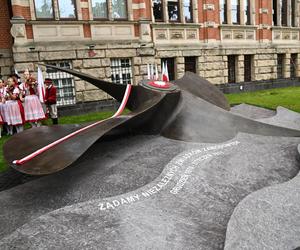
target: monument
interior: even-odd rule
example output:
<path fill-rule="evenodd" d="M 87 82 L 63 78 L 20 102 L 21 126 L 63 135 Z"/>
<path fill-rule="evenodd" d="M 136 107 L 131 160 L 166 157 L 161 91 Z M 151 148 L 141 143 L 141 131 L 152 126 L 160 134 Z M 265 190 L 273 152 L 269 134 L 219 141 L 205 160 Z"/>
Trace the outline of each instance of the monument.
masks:
<path fill-rule="evenodd" d="M 69 69 L 60 69 L 98 86 L 120 102 L 120 108 L 113 117 L 102 122 L 35 128 L 14 136 L 4 147 L 4 154 L 11 166 L 22 172 L 35 175 L 51 174 L 4 191 L 0 192 L 0 249 L 224 249 L 294 249 L 300 246 L 300 219 L 298 213 L 300 206 L 299 165 L 300 115 L 279 107 L 276 114 L 267 110 L 241 105 L 231 110 L 223 94 L 206 80 L 188 72 L 183 78 L 167 84 L 153 81 L 144 81 L 137 86 L 112 84 Z M 20 145 L 19 155 L 9 154 L 15 145 Z M 120 114 L 125 106 L 131 111 L 125 115 Z M 40 140 L 28 140 L 33 137 Z"/>

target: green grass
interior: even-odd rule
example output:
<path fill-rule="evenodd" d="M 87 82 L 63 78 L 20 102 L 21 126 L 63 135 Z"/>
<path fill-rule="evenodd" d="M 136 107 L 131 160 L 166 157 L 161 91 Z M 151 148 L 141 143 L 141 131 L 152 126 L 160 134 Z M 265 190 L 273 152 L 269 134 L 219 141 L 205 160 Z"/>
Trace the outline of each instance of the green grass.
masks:
<path fill-rule="evenodd" d="M 71 116 L 60 117 L 59 120 L 59 124 L 71 124 L 88 122 L 93 121 L 102 120 L 111 117 L 114 113 L 114 111 L 102 111 L 104 112 L 99 112 L 89 113 L 81 115 Z M 44 120 L 43 125 L 51 125 L 52 123 L 51 119 L 49 119 L 45 121 Z"/>
<path fill-rule="evenodd" d="M 78 124 L 86 122 L 96 121 L 105 119 L 110 117 L 116 112 L 114 111 L 102 111 L 104 112 L 99 112 L 89 113 L 81 115 L 71 116 L 59 117 L 59 124 L 73 124 L 78 123 Z M 11 137 L 9 136 L 3 136 L 0 140 L 0 172 L 7 170 L 8 166 L 4 159 L 3 154 L 3 146 L 6 141 Z M 43 121 L 43 125 L 52 125 L 52 123 L 51 118 L 47 120 Z M 125 109 L 123 113 L 124 114 L 128 113 L 130 111 L 126 109 Z M 27 123 L 25 127 L 25 128 L 29 128 L 30 127 Z"/>
<path fill-rule="evenodd" d="M 4 143 L 8 140 L 10 136 L 2 136 L 0 140 L 0 172 L 2 172 L 6 170 L 7 169 L 7 165 L 4 159 L 3 154 L 3 147 Z"/>
<path fill-rule="evenodd" d="M 226 96 L 230 104 L 233 105 L 245 103 L 261 107 L 275 110 L 277 106 L 282 106 L 291 110 L 298 112 L 300 112 L 300 87 L 287 87 L 289 88 L 284 88 L 265 90 L 261 91 L 244 93 L 232 94 L 227 94 Z"/>

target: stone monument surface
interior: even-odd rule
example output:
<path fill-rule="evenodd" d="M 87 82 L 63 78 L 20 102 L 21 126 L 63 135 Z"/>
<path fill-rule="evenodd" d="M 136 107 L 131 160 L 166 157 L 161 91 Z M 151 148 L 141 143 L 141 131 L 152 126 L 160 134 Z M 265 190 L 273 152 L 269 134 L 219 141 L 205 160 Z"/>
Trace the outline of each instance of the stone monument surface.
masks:
<path fill-rule="evenodd" d="M 233 111 L 229 112 L 223 98 L 213 88 L 203 87 L 203 90 L 211 91 L 211 102 L 200 97 L 206 93 L 198 93 L 194 95 L 188 80 L 206 84 L 202 79 L 187 74 L 187 86 L 181 89 L 179 102 L 173 110 L 172 99 L 157 99 L 164 111 L 174 112 L 159 130 L 157 124 L 152 123 L 155 130 L 140 129 L 138 134 L 128 133 L 128 125 L 137 124 L 136 115 L 124 120 L 126 124 L 111 131 L 119 136 L 101 138 L 97 140 L 76 160 L 69 167 L 57 172 L 0 192 L 0 249 L 258 249 L 294 249 L 300 246 L 300 219 L 298 213 L 300 207 L 299 158 L 300 128 L 297 124 L 300 114 L 279 108 L 276 114 L 265 110 L 241 106 L 238 111 L 251 110 L 251 117 L 244 114 L 240 115 Z M 149 116 L 139 116 L 140 121 L 160 120 L 160 113 L 150 112 Z M 177 86 L 184 84 L 182 78 Z"/>

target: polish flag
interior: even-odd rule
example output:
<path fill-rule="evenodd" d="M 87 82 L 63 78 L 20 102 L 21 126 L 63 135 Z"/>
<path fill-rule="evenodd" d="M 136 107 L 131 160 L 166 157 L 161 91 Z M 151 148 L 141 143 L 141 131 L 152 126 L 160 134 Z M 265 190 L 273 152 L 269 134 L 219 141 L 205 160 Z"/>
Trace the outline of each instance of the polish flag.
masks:
<path fill-rule="evenodd" d="M 162 80 L 166 82 L 170 81 L 169 80 L 169 76 L 168 71 L 167 62 L 164 64 L 163 62 L 162 66 L 163 70 L 162 68 Z"/>
<path fill-rule="evenodd" d="M 147 79 L 151 80 L 149 79 L 151 79 L 150 76 L 150 67 L 148 63 L 147 65 Z"/>
<path fill-rule="evenodd" d="M 43 75 L 41 70 L 39 66 L 38 68 L 38 75 L 37 79 L 38 85 L 38 89 L 39 99 L 41 103 L 44 103 L 45 95 L 45 88 L 44 84 Z"/>
<path fill-rule="evenodd" d="M 153 78 L 157 81 L 159 79 L 158 70 L 157 64 L 155 64 L 155 78 Z"/>

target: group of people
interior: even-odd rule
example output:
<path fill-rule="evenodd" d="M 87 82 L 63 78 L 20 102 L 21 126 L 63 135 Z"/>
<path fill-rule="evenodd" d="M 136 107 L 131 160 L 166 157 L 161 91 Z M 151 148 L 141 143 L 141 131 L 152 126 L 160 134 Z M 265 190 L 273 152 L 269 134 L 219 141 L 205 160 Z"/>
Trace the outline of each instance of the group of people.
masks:
<path fill-rule="evenodd" d="M 15 132 L 18 133 L 23 131 L 25 123 L 30 123 L 32 127 L 37 127 L 41 125 L 41 121 L 45 119 L 49 116 L 52 120 L 53 124 L 58 124 L 56 100 L 56 88 L 50 78 L 46 78 L 44 82 L 45 86 L 45 93 L 39 93 L 38 88 L 38 83 L 29 71 L 25 69 L 24 74 L 24 78 L 22 82 L 20 77 L 16 74 L 10 76 L 6 81 L 0 80 L 0 138 L 1 136 L 1 126 L 5 125 L 7 135 L 11 135 Z M 42 99 L 38 97 L 42 95 Z"/>

